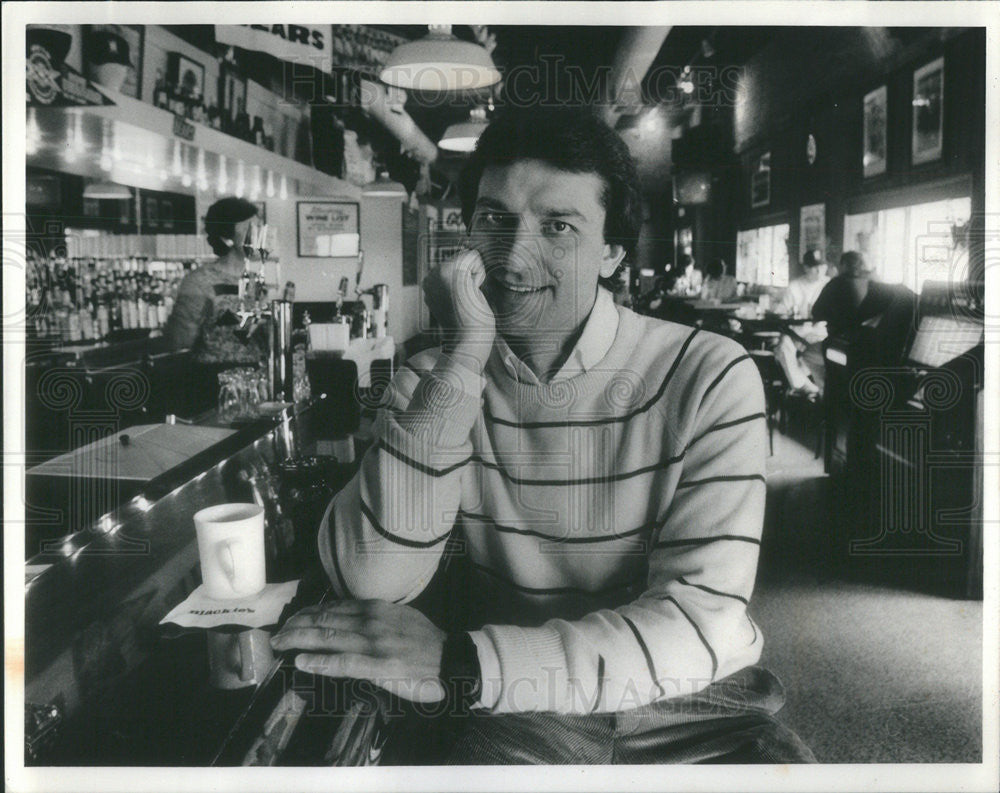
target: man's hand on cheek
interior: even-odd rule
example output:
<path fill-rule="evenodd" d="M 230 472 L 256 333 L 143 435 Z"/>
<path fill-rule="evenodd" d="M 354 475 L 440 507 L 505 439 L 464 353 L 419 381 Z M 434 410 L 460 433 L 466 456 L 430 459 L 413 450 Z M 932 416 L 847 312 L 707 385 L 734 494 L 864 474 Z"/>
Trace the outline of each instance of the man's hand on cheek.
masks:
<path fill-rule="evenodd" d="M 342 601 L 324 606 L 309 607 L 294 615 L 270 641 L 277 652 L 300 651 L 295 658 L 295 666 L 302 671 L 326 676 L 369 680 L 396 695 L 415 702 L 434 703 L 445 698 L 445 690 L 440 679 L 442 652 L 446 635 L 419 611 L 411 607 L 375 600 L 365 601 Z"/>
<path fill-rule="evenodd" d="M 450 352 L 456 350 L 474 358 L 481 371 L 492 347 L 496 332 L 496 324 L 494 314 L 482 290 L 486 276 L 483 260 L 480 251 L 471 248 L 460 251 L 455 257 L 430 271 L 423 282 L 424 301 L 432 315 L 447 333 L 446 349 Z"/>

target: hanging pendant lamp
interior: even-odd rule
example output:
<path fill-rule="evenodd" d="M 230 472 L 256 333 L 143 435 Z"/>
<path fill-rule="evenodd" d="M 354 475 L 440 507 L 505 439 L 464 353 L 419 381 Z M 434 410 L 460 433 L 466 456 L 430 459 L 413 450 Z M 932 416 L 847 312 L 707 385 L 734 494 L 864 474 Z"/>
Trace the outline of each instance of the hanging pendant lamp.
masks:
<path fill-rule="evenodd" d="M 488 126 L 485 108 L 474 108 L 471 112 L 468 120 L 449 126 L 438 144 L 440 148 L 448 151 L 469 153 L 473 151 L 481 134 Z"/>
<path fill-rule="evenodd" d="M 364 187 L 362 192 L 365 197 L 396 198 L 407 198 L 407 192 L 405 188 L 401 183 L 391 180 L 387 171 L 381 171 L 377 179 Z"/>
<path fill-rule="evenodd" d="M 493 86 L 501 80 L 501 76 L 487 50 L 478 44 L 461 40 L 451 34 L 451 25 L 430 25 L 428 35 L 416 41 L 401 44 L 391 53 L 380 74 L 380 79 L 387 84 L 401 88 L 431 91 L 471 90 Z"/>

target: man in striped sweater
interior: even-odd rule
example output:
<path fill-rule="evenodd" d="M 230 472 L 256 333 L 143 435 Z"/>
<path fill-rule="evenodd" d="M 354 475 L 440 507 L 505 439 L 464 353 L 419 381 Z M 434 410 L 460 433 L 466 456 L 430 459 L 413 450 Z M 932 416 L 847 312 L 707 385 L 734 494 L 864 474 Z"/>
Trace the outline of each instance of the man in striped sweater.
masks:
<path fill-rule="evenodd" d="M 295 615 L 273 641 L 279 650 L 299 650 L 298 667 L 329 676 L 369 679 L 412 702 L 472 709 L 448 760 L 471 763 L 777 761 L 811 760 L 809 749 L 771 717 L 782 703 L 780 682 L 757 666 L 763 640 L 747 609 L 755 577 L 765 499 L 765 429 L 762 387 L 755 365 L 738 345 L 720 336 L 638 315 L 614 304 L 610 291 L 636 244 L 640 220 L 637 172 L 622 140 L 602 122 L 585 112 L 509 111 L 484 132 L 463 176 L 463 215 L 469 232 L 466 250 L 426 278 L 424 300 L 450 334 L 444 347 L 418 354 L 399 371 L 376 421 L 376 440 L 351 482 L 333 500 L 319 528 L 319 555 L 342 601 Z M 447 631 L 410 606 L 439 570 L 448 538 L 464 549 L 470 572 L 461 607 L 465 630 Z"/>

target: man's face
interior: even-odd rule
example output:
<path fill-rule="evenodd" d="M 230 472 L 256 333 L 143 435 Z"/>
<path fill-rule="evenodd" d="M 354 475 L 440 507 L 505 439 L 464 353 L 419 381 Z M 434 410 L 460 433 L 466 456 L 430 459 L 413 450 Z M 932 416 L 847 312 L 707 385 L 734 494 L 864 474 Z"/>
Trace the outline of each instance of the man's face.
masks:
<path fill-rule="evenodd" d="M 487 167 L 481 176 L 470 232 L 470 242 L 482 255 L 487 275 L 483 290 L 496 316 L 498 330 L 507 337 L 522 339 L 539 332 L 549 331 L 560 342 L 583 322 L 593 305 L 599 276 L 611 276 L 625 253 L 621 246 L 604 244 L 605 211 L 600 200 L 605 185 L 599 174 L 565 172 L 538 160 L 519 160 L 508 165 Z"/>

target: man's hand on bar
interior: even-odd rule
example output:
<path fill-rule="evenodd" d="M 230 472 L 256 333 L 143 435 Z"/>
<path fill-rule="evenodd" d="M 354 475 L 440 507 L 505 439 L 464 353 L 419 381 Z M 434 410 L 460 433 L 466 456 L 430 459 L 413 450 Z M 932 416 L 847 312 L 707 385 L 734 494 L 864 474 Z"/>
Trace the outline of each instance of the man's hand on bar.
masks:
<path fill-rule="evenodd" d="M 419 703 L 435 703 L 445 698 L 445 689 L 440 679 L 442 653 L 446 634 L 419 611 L 411 607 L 378 600 L 341 601 L 330 604 L 305 608 L 289 619 L 271 641 L 275 652 L 301 651 L 295 658 L 295 666 L 302 671 L 331 677 L 369 680 L 397 696 Z"/>

